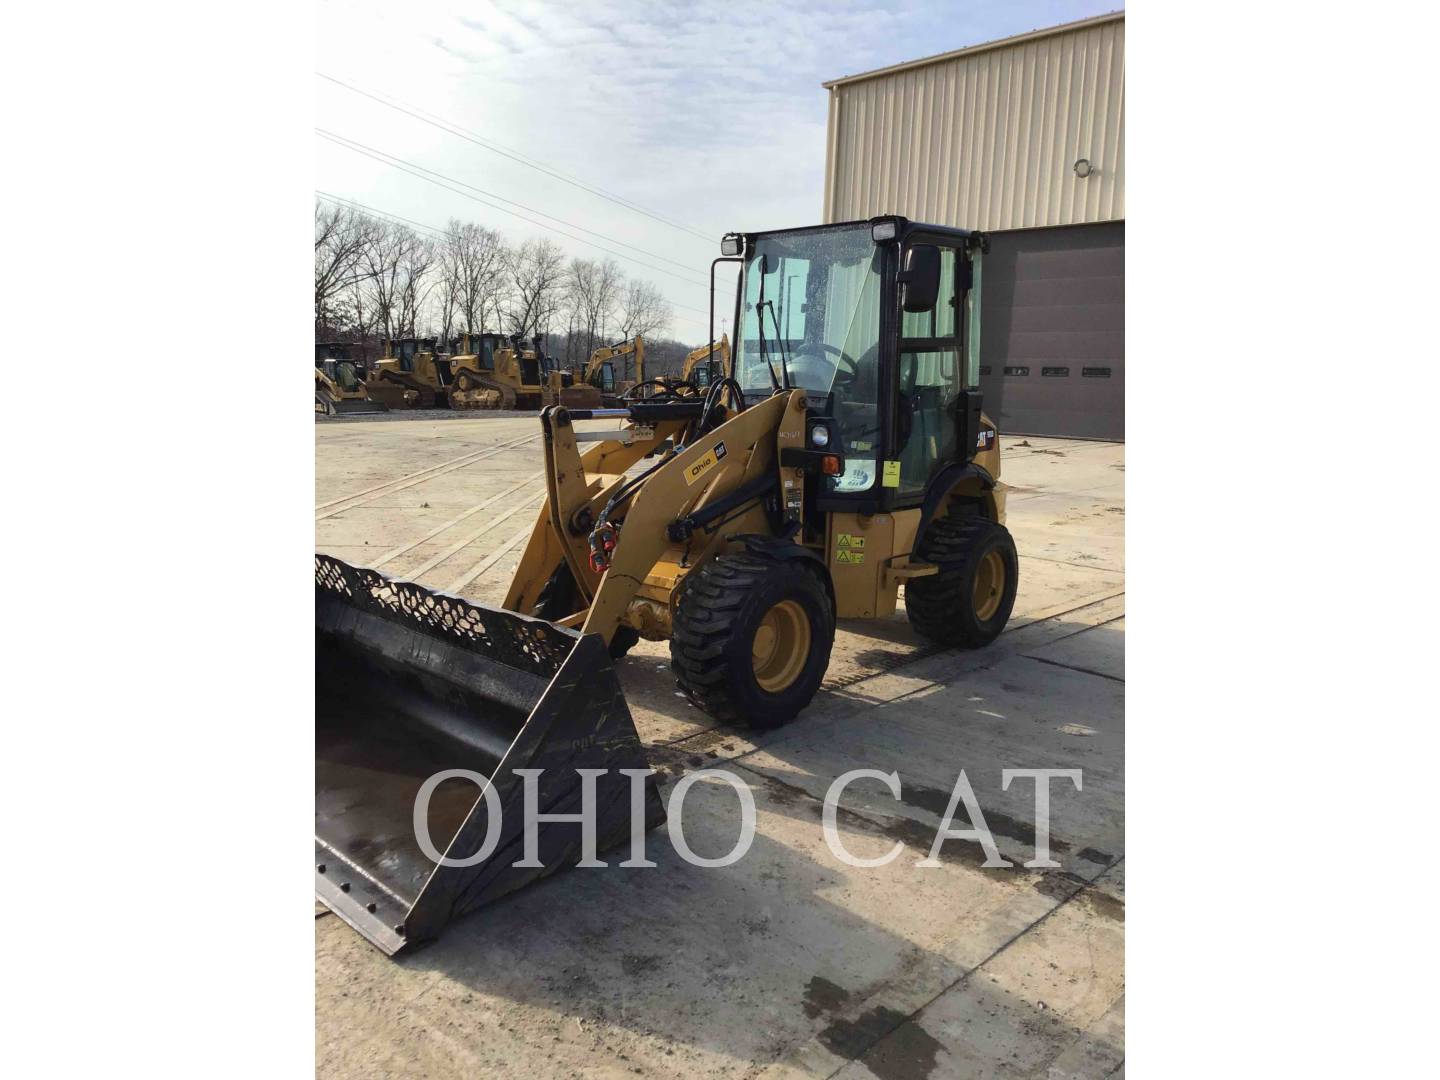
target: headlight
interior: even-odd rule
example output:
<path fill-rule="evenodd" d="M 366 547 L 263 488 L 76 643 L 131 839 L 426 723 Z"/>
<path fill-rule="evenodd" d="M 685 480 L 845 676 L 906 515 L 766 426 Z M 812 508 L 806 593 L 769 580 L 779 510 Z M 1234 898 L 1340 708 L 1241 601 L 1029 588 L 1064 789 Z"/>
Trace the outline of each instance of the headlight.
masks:
<path fill-rule="evenodd" d="M 827 446 L 829 442 L 829 433 L 827 428 L 822 424 L 817 424 L 812 427 L 810 431 L 810 438 L 813 446 L 819 448 L 823 448 Z"/>

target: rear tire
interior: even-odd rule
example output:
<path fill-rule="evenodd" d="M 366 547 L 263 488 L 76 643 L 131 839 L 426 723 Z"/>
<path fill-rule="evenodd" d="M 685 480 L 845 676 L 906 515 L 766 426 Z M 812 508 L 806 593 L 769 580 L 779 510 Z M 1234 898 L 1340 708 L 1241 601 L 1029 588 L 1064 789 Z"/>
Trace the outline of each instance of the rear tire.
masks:
<path fill-rule="evenodd" d="M 718 720 L 755 729 L 773 728 L 791 720 L 814 698 L 827 669 L 836 627 L 830 596 L 820 576 L 799 560 L 779 560 L 748 553 L 716 555 L 686 576 L 674 619 L 670 648 L 677 683 L 695 705 Z"/>
<path fill-rule="evenodd" d="M 946 566 L 936 575 L 911 579 L 905 586 L 906 612 L 912 626 L 920 635 L 945 646 L 975 649 L 989 644 L 1003 631 L 1013 608 L 1018 580 L 1018 559 L 1012 537 L 1004 526 L 980 516 L 938 518 L 931 523 L 915 553 L 920 559 Z"/>

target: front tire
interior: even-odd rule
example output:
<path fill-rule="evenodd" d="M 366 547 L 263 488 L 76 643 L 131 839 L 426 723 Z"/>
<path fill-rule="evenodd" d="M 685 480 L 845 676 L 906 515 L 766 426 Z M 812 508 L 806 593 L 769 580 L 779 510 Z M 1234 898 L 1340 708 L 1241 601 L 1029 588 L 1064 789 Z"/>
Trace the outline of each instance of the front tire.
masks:
<path fill-rule="evenodd" d="M 835 631 L 833 607 L 823 580 L 802 561 L 774 559 L 748 553 L 716 555 L 686 576 L 675 616 L 670 645 L 673 669 L 680 687 L 695 705 L 721 721 L 757 729 L 773 728 L 792 720 L 814 697 L 827 669 Z"/>
<path fill-rule="evenodd" d="M 920 635 L 945 646 L 974 649 L 990 644 L 1003 630 L 1013 609 L 1018 581 L 1018 558 L 1011 535 L 1004 526 L 980 516 L 938 518 L 931 523 L 916 553 L 920 559 L 942 565 L 936 575 L 911 579 L 905 586 L 906 612 L 912 626 Z"/>

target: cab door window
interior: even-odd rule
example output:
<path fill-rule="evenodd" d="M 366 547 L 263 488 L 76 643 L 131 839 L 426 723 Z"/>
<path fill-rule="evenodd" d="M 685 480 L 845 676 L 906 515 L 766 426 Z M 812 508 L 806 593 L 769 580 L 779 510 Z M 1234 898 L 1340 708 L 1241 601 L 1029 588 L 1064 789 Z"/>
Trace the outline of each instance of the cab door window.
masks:
<path fill-rule="evenodd" d="M 960 297 L 957 287 L 957 264 L 963 255 L 953 248 L 941 247 L 941 280 L 934 308 L 921 312 L 902 312 L 895 433 L 896 453 L 900 462 L 898 495 L 902 502 L 918 501 L 933 475 L 957 456 L 958 425 L 956 404 L 966 382 L 960 354 Z"/>

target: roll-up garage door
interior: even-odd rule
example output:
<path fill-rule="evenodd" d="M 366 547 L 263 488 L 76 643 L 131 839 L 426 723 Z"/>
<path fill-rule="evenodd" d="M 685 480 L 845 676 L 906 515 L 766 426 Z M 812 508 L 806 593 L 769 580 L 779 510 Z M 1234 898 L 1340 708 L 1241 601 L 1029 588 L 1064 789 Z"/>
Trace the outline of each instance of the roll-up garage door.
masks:
<path fill-rule="evenodd" d="M 982 286 L 981 381 L 985 410 L 1005 433 L 1047 435 L 1120 440 L 1124 439 L 1124 222 L 992 233 L 990 252 L 984 256 Z"/>

